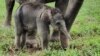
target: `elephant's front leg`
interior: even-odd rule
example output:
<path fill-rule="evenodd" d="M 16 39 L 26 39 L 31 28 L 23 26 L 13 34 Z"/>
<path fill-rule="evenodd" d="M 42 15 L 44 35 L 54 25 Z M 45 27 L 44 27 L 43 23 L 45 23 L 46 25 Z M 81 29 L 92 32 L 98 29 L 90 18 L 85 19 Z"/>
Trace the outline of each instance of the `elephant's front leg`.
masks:
<path fill-rule="evenodd" d="M 69 32 L 70 30 L 72 25 L 80 9 L 82 5 L 84 0 L 69 0 L 69 2 L 67 8 L 64 12 L 66 12 L 64 14 L 66 26 Z"/>
<path fill-rule="evenodd" d="M 68 31 L 70 31 L 72 25 L 80 9 L 82 5 L 84 0 L 57 0 L 55 6 L 61 10 L 63 12 L 66 25 Z"/>
<path fill-rule="evenodd" d="M 37 21 L 37 27 L 38 33 L 40 40 L 40 44 L 42 49 L 48 48 L 49 35 L 50 34 L 49 31 L 49 27 L 48 23 L 44 22 L 44 21 L 40 19 L 38 20 Z"/>

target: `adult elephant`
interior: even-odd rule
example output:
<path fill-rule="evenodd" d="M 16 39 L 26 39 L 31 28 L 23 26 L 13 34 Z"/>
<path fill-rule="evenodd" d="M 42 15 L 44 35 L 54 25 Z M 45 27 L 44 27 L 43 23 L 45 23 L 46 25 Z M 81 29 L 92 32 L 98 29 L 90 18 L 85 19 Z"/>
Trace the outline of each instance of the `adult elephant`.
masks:
<path fill-rule="evenodd" d="M 66 25 L 67 30 L 70 31 L 70 29 L 78 13 L 80 8 L 83 3 L 84 0 L 16 0 L 20 5 L 23 3 L 31 1 L 31 2 L 34 1 L 32 2 L 36 1 L 40 2 L 46 4 L 44 3 L 55 2 L 55 7 L 59 8 L 62 12 L 64 15 L 64 17 Z M 11 24 L 11 20 L 12 12 L 15 2 L 15 0 L 9 0 L 5 0 L 6 4 L 7 15 L 6 18 L 5 22 L 5 26 L 10 26 Z M 54 30 L 53 35 L 54 40 L 57 35 L 58 37 L 58 34 L 56 30 Z"/>

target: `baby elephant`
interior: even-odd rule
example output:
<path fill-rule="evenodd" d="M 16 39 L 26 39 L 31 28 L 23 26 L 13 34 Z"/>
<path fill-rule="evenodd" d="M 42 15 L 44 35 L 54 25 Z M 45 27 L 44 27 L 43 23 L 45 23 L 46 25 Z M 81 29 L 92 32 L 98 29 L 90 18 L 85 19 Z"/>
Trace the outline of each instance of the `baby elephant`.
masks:
<path fill-rule="evenodd" d="M 60 37 L 61 45 L 63 49 L 66 49 L 68 45 L 68 43 L 70 36 L 66 28 L 62 13 L 61 12 L 60 10 L 56 8 L 52 8 L 43 4 L 36 2 L 32 3 L 26 3 L 20 6 L 17 11 L 15 15 L 15 31 L 16 29 L 15 43 L 16 49 L 23 48 L 24 45 L 28 45 L 26 44 L 28 43 L 32 44 L 33 47 L 35 43 L 40 44 L 41 49 L 47 48 L 48 47 L 48 43 L 50 36 L 50 31 L 49 27 L 50 28 L 49 26 L 51 25 L 53 29 L 58 31 L 60 35 L 59 35 Z M 39 43 L 33 40 L 35 39 L 37 39 L 35 38 L 39 39 Z M 35 36 L 38 35 L 38 37 Z"/>

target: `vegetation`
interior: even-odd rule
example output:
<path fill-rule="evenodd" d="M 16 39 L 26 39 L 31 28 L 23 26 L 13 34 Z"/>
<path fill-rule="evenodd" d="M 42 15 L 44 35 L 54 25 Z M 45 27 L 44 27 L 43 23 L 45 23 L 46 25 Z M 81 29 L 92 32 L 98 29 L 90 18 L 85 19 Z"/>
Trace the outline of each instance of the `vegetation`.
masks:
<path fill-rule="evenodd" d="M 14 28 L 14 24 L 12 19 L 12 27 L 10 29 L 3 26 L 5 20 L 6 12 L 5 2 L 4 0 L 0 0 L 0 56 L 8 56 L 10 55 L 14 56 L 12 55 L 25 56 L 100 56 L 100 1 L 98 0 L 85 0 L 83 5 L 74 23 L 70 32 L 71 36 L 72 36 L 72 40 L 70 42 L 70 47 L 65 51 L 60 49 L 56 50 L 54 47 L 54 50 L 51 46 L 50 49 L 41 51 L 34 52 L 30 54 L 29 52 L 24 51 L 20 51 L 17 53 L 11 54 L 12 52 L 11 50 L 10 52 L 12 45 L 13 47 L 14 39 L 14 34 L 15 36 Z M 17 2 L 16 5 L 14 9 L 14 12 L 18 6 Z M 51 3 L 48 5 L 53 6 L 54 6 L 54 3 Z M 59 44 L 57 45 L 55 44 L 52 46 L 57 47 L 59 46 Z M 50 45 L 52 45 L 51 43 Z"/>

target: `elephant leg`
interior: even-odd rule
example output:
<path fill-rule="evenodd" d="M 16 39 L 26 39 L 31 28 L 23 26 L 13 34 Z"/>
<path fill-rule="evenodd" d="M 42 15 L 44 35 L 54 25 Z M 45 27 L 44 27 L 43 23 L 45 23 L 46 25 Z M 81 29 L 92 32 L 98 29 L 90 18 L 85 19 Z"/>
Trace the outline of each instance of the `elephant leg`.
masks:
<path fill-rule="evenodd" d="M 36 20 L 37 22 L 37 32 L 39 35 L 40 42 L 40 46 L 42 50 L 45 49 L 49 48 L 48 47 L 49 39 L 50 34 L 49 36 L 50 33 L 49 26 L 50 25 L 42 20 L 38 19 Z"/>
<path fill-rule="evenodd" d="M 6 14 L 8 15 L 6 15 L 5 26 L 11 26 L 11 18 L 13 9 L 15 2 L 15 0 L 5 0 L 6 4 L 6 12 L 7 10 Z"/>
<path fill-rule="evenodd" d="M 69 0 L 68 6 L 67 9 L 66 9 L 64 14 L 66 26 L 69 32 L 70 30 L 72 25 L 80 9 L 83 3 L 83 0 Z"/>
<path fill-rule="evenodd" d="M 82 5 L 84 0 L 65 0 L 67 1 L 63 0 L 60 2 L 60 0 L 57 0 L 56 4 L 54 5 L 58 8 L 61 9 L 62 13 L 63 12 L 66 25 L 68 31 L 70 31 L 72 25 L 80 9 Z M 60 5 L 61 4 L 63 5 Z"/>

